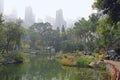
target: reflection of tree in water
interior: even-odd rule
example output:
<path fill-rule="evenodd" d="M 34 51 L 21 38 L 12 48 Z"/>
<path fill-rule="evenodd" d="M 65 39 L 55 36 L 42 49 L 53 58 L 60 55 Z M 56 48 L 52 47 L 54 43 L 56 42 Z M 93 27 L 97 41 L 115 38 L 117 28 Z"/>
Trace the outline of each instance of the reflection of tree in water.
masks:
<path fill-rule="evenodd" d="M 98 78 L 100 73 L 99 73 L 92 69 L 86 68 L 78 68 L 68 67 L 62 66 L 57 62 L 54 60 L 48 60 L 47 56 L 44 57 L 44 56 L 39 55 L 39 56 L 32 58 L 30 63 L 18 65 L 13 65 L 1 66 L 0 69 L 0 79 L 5 80 L 99 80 L 96 78 Z M 106 79 L 102 78 L 101 80 L 108 80 L 110 79 L 104 78 Z"/>
<path fill-rule="evenodd" d="M 34 61 L 33 59 L 33 62 L 35 62 L 31 64 L 28 72 L 26 73 L 29 73 L 24 76 L 29 80 L 52 80 L 52 78 L 55 78 L 59 76 L 58 72 L 59 74 L 61 69 L 60 67 L 60 63 L 59 65 L 55 60 L 49 60 L 45 59 L 45 58 L 44 55 L 41 59 L 41 57 Z M 43 57 L 44 59 L 42 59 Z"/>
<path fill-rule="evenodd" d="M 75 68 L 73 69 L 72 67 L 71 69 L 68 67 L 68 69 L 66 70 L 67 72 L 62 72 L 62 73 L 67 73 L 63 75 L 62 79 L 63 78 L 63 80 L 65 80 L 65 78 L 67 77 L 68 80 L 74 80 L 75 79 L 75 80 L 88 80 L 89 79 L 89 80 L 96 80 L 94 74 L 96 74 L 95 71 L 91 69 L 88 69 L 88 68 L 79 68 L 77 69 L 77 68 Z M 67 76 L 65 77 L 65 76 Z M 66 68 L 65 68 L 66 69 Z"/>
<path fill-rule="evenodd" d="M 108 74 L 107 75 L 105 71 L 98 71 L 99 75 L 101 80 L 110 80 L 110 76 Z"/>
<path fill-rule="evenodd" d="M 26 69 L 24 67 L 24 65 L 20 64 L 22 65 L 6 65 L 2 66 L 1 64 L 0 69 L 0 79 L 5 80 L 22 80 L 22 75 L 25 70 L 22 69 Z"/>
<path fill-rule="evenodd" d="M 110 80 L 110 79 L 107 74 L 107 73 L 104 72 L 100 73 L 102 72 L 98 70 L 98 71 L 93 69 L 87 68 L 75 68 L 71 67 L 73 68 L 64 66 L 61 68 L 65 70 L 61 70 L 64 72 L 61 72 L 62 79 L 60 80 L 68 80 L 66 79 L 71 80 Z"/>

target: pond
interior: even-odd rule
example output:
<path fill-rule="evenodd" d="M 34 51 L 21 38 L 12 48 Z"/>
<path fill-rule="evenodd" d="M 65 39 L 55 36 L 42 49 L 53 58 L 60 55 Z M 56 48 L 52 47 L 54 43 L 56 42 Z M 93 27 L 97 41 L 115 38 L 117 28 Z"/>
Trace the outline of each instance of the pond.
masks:
<path fill-rule="evenodd" d="M 47 56 L 39 55 L 40 56 L 33 57 L 29 63 L 13 65 L 0 65 L 0 79 L 3 80 L 110 80 L 110 79 L 104 71 L 100 71 L 88 68 L 82 68 L 68 67 L 62 66 L 57 62 L 54 60 L 49 60 Z"/>

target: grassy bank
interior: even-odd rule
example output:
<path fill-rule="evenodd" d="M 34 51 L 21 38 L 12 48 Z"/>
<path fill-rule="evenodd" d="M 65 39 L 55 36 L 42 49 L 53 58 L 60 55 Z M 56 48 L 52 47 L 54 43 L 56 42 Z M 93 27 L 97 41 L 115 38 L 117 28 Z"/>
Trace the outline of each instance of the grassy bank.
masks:
<path fill-rule="evenodd" d="M 85 67 L 90 67 L 102 69 L 105 69 L 106 65 L 104 62 L 105 61 L 101 61 L 104 60 L 104 55 L 99 55 L 98 53 L 94 53 L 90 55 L 85 55 L 81 52 L 76 52 L 78 53 L 68 53 L 64 54 L 62 53 L 58 53 L 56 57 L 61 64 L 66 66 L 70 66 Z"/>
<path fill-rule="evenodd" d="M 80 54 L 76 53 L 72 54 L 73 53 L 70 53 L 66 54 L 57 54 L 57 59 L 59 59 L 59 61 L 62 65 L 73 66 L 84 67 L 88 67 L 90 63 L 96 60 L 96 58 L 92 57 L 94 56 Z"/>

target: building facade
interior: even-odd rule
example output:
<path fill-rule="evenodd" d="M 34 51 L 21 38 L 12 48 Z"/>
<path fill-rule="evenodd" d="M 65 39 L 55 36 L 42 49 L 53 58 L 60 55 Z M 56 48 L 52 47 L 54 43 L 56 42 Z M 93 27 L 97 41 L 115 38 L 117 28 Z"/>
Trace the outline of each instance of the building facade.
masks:
<path fill-rule="evenodd" d="M 66 23 L 63 17 L 63 12 L 61 8 L 60 10 L 56 11 L 56 27 L 60 29 L 61 31 L 62 27 L 66 28 Z"/>
<path fill-rule="evenodd" d="M 4 10 L 4 0 L 0 0 L 0 14 L 3 14 Z"/>
<path fill-rule="evenodd" d="M 26 7 L 25 10 L 25 27 L 27 28 L 34 24 L 35 22 L 35 16 L 34 15 L 31 7 Z"/>

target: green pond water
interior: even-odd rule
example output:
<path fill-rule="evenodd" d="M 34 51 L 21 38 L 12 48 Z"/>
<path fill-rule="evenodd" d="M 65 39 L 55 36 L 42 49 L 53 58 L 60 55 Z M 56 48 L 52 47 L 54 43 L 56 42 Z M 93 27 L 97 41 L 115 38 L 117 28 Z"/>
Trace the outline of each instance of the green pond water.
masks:
<path fill-rule="evenodd" d="M 31 61 L 28 63 L 12 65 L 0 65 L 0 80 L 110 80 L 110 79 L 104 71 L 100 71 L 89 68 L 79 68 L 71 67 L 67 67 L 60 65 L 57 61 L 53 60 L 49 60 L 47 56 L 40 55 L 38 56 L 32 57 Z"/>

